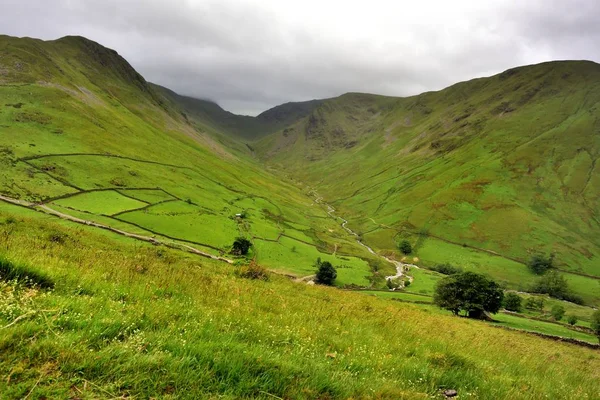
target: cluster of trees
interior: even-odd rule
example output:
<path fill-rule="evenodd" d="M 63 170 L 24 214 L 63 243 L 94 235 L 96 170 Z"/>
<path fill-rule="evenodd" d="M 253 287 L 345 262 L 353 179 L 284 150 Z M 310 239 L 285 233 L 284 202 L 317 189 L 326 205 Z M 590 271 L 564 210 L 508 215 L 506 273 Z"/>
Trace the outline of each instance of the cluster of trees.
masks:
<path fill-rule="evenodd" d="M 552 297 L 563 300 L 572 302 L 578 304 L 583 304 L 583 299 L 579 296 L 571 291 L 565 278 L 554 269 L 554 255 L 545 256 L 538 254 L 531 257 L 527 265 L 533 273 L 541 276 L 533 286 L 531 291 L 535 293 L 547 294 Z"/>

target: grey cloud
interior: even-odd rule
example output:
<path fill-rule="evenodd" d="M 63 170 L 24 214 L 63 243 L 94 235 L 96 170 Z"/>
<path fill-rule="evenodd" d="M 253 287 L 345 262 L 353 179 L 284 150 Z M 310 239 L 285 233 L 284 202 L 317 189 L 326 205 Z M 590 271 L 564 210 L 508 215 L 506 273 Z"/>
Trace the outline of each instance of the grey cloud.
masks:
<path fill-rule="evenodd" d="M 357 91 L 403 96 L 441 88 L 461 80 L 493 74 L 514 66 L 553 59 L 600 59 L 600 23 L 600 8 L 595 0 L 575 0 L 571 2 L 493 0 L 494 7 L 481 6 L 481 2 L 458 1 L 449 7 L 447 2 L 439 2 L 438 13 L 451 12 L 465 20 L 445 22 L 442 14 L 432 22 L 407 8 L 396 26 L 393 18 L 383 22 L 385 34 L 375 32 L 377 26 L 358 24 L 336 34 L 335 25 L 343 22 L 345 7 L 340 7 L 336 15 L 326 15 L 316 22 L 291 23 L 261 2 L 243 1 L 213 1 L 69 0 L 4 0 L 0 23 L 6 34 L 23 35 L 53 39 L 70 33 L 86 36 L 118 51 L 149 80 L 168 87 L 180 93 L 214 100 L 230 111 L 254 114 L 282 102 L 331 97 L 350 91 Z M 322 8 L 314 7 L 310 12 L 319 13 Z M 428 0 L 433 11 L 436 3 Z"/>

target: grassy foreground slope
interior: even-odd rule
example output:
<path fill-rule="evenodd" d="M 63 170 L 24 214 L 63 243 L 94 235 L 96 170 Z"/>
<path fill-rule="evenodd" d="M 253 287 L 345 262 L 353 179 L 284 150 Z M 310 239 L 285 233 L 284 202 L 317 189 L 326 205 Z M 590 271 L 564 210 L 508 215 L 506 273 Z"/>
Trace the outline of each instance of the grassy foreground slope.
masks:
<path fill-rule="evenodd" d="M 600 356 L 596 350 L 490 327 L 484 323 L 430 312 L 416 306 L 333 289 L 296 284 L 281 276 L 272 276 L 268 282 L 243 279 L 236 274 L 236 267 L 155 247 L 37 213 L 29 209 L 0 203 L 0 264 L 4 275 L 9 271 L 47 288 L 26 287 L 27 280 L 0 282 L 0 392 L 3 398 L 265 398 L 338 398 L 423 399 L 440 397 L 440 389 L 455 388 L 461 398 L 490 399 L 594 399 L 600 391 Z"/>
<path fill-rule="evenodd" d="M 226 254 L 236 236 L 248 236 L 254 243 L 254 257 L 266 267 L 301 276 L 313 274 L 312 264 L 318 256 L 347 267 L 340 274 L 340 284 L 369 285 L 375 268 L 392 273 L 393 267 L 364 250 L 311 197 L 267 171 L 253 159 L 248 148 L 208 119 L 202 125 L 198 116 L 187 116 L 183 108 L 155 86 L 148 83 L 122 58 L 114 51 L 81 37 L 68 37 L 49 42 L 0 36 L 1 63 L 0 68 L 0 166 L 0 193 L 12 197 L 37 202 L 60 212 L 126 230 L 185 243 L 212 254 Z"/>
<path fill-rule="evenodd" d="M 274 165 L 285 168 L 296 178 L 312 185 L 350 221 L 348 225 L 361 234 L 367 243 L 382 251 L 393 252 L 401 238 L 409 239 L 429 265 L 447 261 L 472 264 L 473 254 L 480 254 L 478 264 L 471 267 L 486 272 L 515 288 L 525 289 L 533 279 L 523 264 L 534 252 L 555 253 L 559 269 L 573 273 L 565 275 L 588 302 L 600 305 L 600 176 L 596 162 L 600 151 L 600 64 L 582 62 L 554 62 L 512 69 L 496 76 L 456 84 L 444 90 L 407 98 L 395 98 L 351 93 L 324 102 L 307 117 L 286 130 L 262 139 L 258 147 L 263 157 Z"/>

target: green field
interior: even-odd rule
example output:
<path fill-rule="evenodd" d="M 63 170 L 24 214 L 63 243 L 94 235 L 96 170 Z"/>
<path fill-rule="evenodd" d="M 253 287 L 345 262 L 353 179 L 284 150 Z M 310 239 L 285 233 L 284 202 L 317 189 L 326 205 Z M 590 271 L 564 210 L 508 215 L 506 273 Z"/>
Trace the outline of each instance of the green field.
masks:
<path fill-rule="evenodd" d="M 63 199 L 57 200 L 52 203 L 64 207 L 100 215 L 110 215 L 147 206 L 148 204 L 122 195 L 115 191 L 98 191 L 94 192 L 88 192 Z"/>

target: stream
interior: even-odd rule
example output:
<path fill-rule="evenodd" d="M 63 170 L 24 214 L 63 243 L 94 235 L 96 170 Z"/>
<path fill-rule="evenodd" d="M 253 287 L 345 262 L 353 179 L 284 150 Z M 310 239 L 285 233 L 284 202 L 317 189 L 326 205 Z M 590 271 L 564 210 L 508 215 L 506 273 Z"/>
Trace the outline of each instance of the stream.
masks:
<path fill-rule="evenodd" d="M 327 212 L 329 216 L 337 220 L 341 220 L 342 222 L 341 227 L 350 234 L 355 237 L 358 244 L 363 247 L 372 254 L 383 259 L 392 264 L 395 265 L 397 274 L 385 277 L 386 281 L 389 279 L 393 280 L 405 276 L 404 271 L 411 268 L 419 268 L 418 266 L 397 261 L 388 257 L 380 255 L 373 250 L 370 246 L 361 241 L 359 235 L 351 229 L 347 227 L 348 221 L 341 217 L 335 215 L 335 208 L 330 205 L 330 204 L 323 202 L 323 198 L 320 196 L 314 190 L 310 193 L 313 193 L 315 197 L 315 203 L 323 205 L 327 207 Z M 406 277 L 412 282 L 413 278 L 407 275 Z"/>

